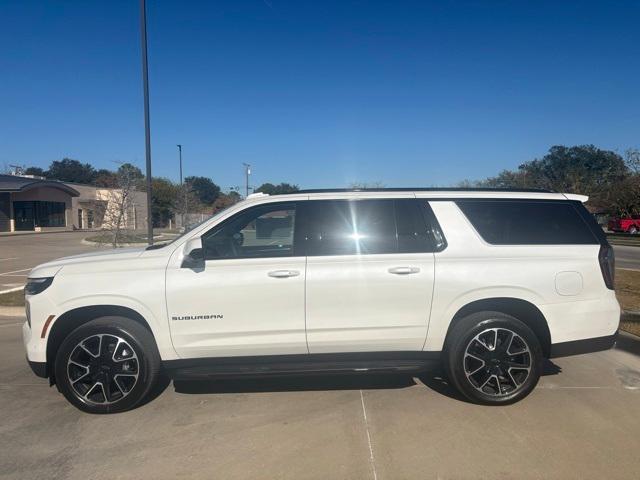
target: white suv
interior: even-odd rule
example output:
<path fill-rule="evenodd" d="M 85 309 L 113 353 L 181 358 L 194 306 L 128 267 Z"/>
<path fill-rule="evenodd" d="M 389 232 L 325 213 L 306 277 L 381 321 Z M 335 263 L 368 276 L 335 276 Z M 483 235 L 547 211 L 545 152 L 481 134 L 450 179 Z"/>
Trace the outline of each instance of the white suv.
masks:
<path fill-rule="evenodd" d="M 22 328 L 28 360 L 36 375 L 49 378 L 72 404 L 84 411 L 98 413 L 124 411 L 141 403 L 162 371 L 171 376 L 217 377 L 221 376 L 394 371 L 415 372 L 441 363 L 451 383 L 472 402 L 503 405 L 524 398 L 537 384 L 545 358 L 606 349 L 613 346 L 621 312 L 613 290 L 614 258 L 601 229 L 583 206 L 586 196 L 535 191 L 386 189 L 373 191 L 319 190 L 272 196 L 256 193 L 167 244 L 75 256 L 42 264 L 31 271 L 26 289 L 27 321 Z"/>

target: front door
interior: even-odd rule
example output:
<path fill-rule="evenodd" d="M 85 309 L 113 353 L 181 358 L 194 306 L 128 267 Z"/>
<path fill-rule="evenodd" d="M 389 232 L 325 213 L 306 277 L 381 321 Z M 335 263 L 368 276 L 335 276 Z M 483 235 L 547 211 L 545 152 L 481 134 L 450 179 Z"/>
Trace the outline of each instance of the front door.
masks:
<path fill-rule="evenodd" d="M 214 227 L 202 236 L 205 264 L 204 269 L 184 268 L 172 261 L 168 267 L 166 281 L 167 305 L 173 343 L 178 354 L 183 357 L 252 356 L 308 353 L 305 334 L 304 288 L 306 258 L 298 254 L 296 231 L 296 204 L 291 202 L 274 202 L 245 209 Z"/>
<path fill-rule="evenodd" d="M 34 202 L 28 201 L 17 201 L 13 202 L 14 210 L 14 223 L 16 231 L 29 231 L 35 229 L 35 213 Z"/>
<path fill-rule="evenodd" d="M 306 308 L 307 340 L 310 353 L 398 351 L 421 351 L 427 334 L 434 279 L 434 249 L 420 204 L 415 199 L 405 198 L 393 200 L 329 200 L 309 201 L 304 204 L 308 258 L 307 263 Z"/>

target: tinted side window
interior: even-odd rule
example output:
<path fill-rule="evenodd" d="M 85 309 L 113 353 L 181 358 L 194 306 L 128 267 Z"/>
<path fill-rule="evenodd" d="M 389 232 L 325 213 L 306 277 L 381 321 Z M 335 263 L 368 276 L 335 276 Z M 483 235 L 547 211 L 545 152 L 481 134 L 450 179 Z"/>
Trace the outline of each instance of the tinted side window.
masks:
<path fill-rule="evenodd" d="M 393 200 L 357 200 L 353 201 L 343 200 L 312 200 L 303 203 L 306 220 L 306 254 L 311 256 L 324 255 L 344 255 L 396 253 L 397 249 Z"/>
<path fill-rule="evenodd" d="M 276 203 L 263 205 L 247 209 L 237 214 L 211 229 L 202 237 L 205 259 L 259 258 L 292 256 L 294 248 L 294 237 L 296 210 L 295 203 Z"/>
<path fill-rule="evenodd" d="M 439 249 L 434 233 L 439 230 L 432 213 L 427 203 L 420 200 L 410 199 L 396 199 L 395 204 L 397 231 L 398 253 L 412 253 L 433 252 Z"/>
<path fill-rule="evenodd" d="M 524 244 L 530 245 L 539 244 L 555 245 L 562 244 L 595 244 L 600 243 L 573 205 L 567 201 L 496 200 L 458 200 L 457 204 L 484 240 L 492 244 L 505 245 L 509 244 L 513 245 Z"/>

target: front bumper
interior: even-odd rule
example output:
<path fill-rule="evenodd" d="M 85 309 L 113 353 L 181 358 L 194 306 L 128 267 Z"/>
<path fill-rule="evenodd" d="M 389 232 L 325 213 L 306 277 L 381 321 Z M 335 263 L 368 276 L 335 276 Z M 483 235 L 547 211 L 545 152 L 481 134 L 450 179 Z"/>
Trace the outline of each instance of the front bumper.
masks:
<path fill-rule="evenodd" d="M 31 369 L 35 375 L 42 378 L 46 378 L 48 377 L 47 370 L 47 366 L 46 362 L 36 362 L 30 361 L 27 356 L 27 361 Z"/>
<path fill-rule="evenodd" d="M 618 331 L 612 335 L 565 342 L 557 343 L 551 345 L 550 358 L 556 358 L 595 352 L 607 350 L 613 347 L 617 341 Z"/>

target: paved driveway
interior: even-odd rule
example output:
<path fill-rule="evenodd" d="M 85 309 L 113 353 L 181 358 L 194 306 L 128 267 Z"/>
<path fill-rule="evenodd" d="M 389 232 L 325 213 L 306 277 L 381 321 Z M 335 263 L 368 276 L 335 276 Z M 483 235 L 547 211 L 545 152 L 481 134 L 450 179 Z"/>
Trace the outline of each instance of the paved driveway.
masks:
<path fill-rule="evenodd" d="M 629 269 L 640 270 L 640 247 L 632 246 L 614 245 L 614 249 L 616 258 L 616 267 Z"/>
<path fill-rule="evenodd" d="M 640 340 L 625 336 L 617 350 L 558 360 L 547 366 L 547 373 L 536 390 L 523 402 L 503 408 L 475 406 L 460 400 L 443 382 L 429 375 L 421 379 L 398 376 L 323 377 L 256 381 L 184 382 L 168 385 L 155 400 L 133 411 L 111 416 L 88 416 L 71 407 L 47 382 L 32 375 L 26 364 L 20 338 L 21 318 L 0 317 L 0 477 L 10 479 L 42 478 L 53 479 L 169 479 L 178 478 L 217 479 L 559 479 L 638 479 L 640 462 Z"/>
<path fill-rule="evenodd" d="M 58 233 L 30 234 L 21 234 L 10 236 L 0 236 L 0 293 L 9 289 L 23 286 L 30 270 L 40 264 L 61 257 L 96 251 L 99 247 L 82 244 L 82 239 L 91 234 L 86 232 L 60 232 Z"/>

